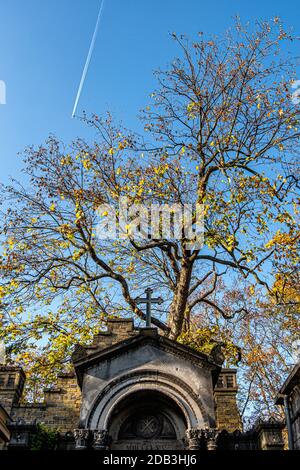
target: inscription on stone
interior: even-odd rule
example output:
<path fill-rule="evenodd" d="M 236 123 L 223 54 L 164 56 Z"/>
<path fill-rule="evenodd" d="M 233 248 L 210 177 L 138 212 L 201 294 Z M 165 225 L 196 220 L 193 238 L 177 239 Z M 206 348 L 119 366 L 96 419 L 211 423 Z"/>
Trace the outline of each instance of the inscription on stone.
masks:
<path fill-rule="evenodd" d="M 119 441 L 115 442 L 113 446 L 113 450 L 132 450 L 130 451 L 137 450 L 181 450 L 185 447 L 179 441 L 175 440 L 170 440 L 166 441 L 162 440 L 149 440 L 151 441 L 144 440 L 136 440 L 131 442 L 127 441 Z"/>

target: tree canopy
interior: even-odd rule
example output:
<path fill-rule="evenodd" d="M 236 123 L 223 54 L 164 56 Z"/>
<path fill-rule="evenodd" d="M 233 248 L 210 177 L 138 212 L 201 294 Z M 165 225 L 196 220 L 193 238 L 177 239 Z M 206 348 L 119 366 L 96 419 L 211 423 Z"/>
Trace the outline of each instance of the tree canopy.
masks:
<path fill-rule="evenodd" d="M 299 127 L 300 109 L 292 98 L 296 63 L 285 54 L 282 44 L 294 40 L 277 19 L 270 22 L 259 22 L 253 30 L 236 22 L 235 28 L 219 38 L 206 38 L 201 33 L 196 43 L 174 34 L 180 56 L 165 70 L 156 72 L 157 88 L 151 95 L 151 101 L 141 114 L 144 132 L 131 131 L 115 123 L 111 116 L 83 116 L 83 121 L 95 131 L 95 142 L 80 139 L 67 146 L 53 135 L 40 147 L 31 146 L 24 153 L 25 171 L 30 184 L 13 181 L 10 186 L 2 187 L 3 206 L 0 298 L 1 332 L 13 357 L 31 371 L 32 380 L 52 380 L 56 371 L 65 366 L 75 342 L 88 342 L 96 332 L 104 328 L 106 319 L 112 315 L 131 315 L 138 320 L 146 317 L 135 299 L 147 287 L 153 287 L 166 300 L 151 320 L 167 336 L 206 350 L 219 340 L 227 351 L 227 360 L 235 362 L 242 352 L 254 366 L 260 361 L 257 340 L 265 329 L 272 336 L 272 327 L 284 328 L 289 340 L 295 336 L 295 322 L 299 312 L 290 279 L 295 279 L 299 264 Z M 130 204 L 202 204 L 204 212 L 205 245 L 201 248 L 190 249 L 185 238 L 137 240 L 130 236 L 130 225 L 127 239 L 103 240 L 97 236 L 97 225 L 108 215 L 98 209 L 106 204 L 119 210 L 120 197 L 126 197 Z M 285 303 L 294 304 L 287 315 Z M 280 351 L 282 364 L 286 364 L 286 355 Z"/>

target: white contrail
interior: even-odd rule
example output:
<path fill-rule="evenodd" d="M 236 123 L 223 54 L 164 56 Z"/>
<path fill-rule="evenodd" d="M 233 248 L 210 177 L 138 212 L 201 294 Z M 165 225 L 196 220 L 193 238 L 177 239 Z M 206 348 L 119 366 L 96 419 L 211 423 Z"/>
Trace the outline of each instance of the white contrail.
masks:
<path fill-rule="evenodd" d="M 85 80 L 91 59 L 98 31 L 101 18 L 103 9 L 104 3 L 105 0 L 101 0 L 101 3 L 99 11 L 95 28 L 91 42 L 88 54 L 84 68 L 82 74 L 78 90 L 76 97 L 72 114 L 72 118 L 74 118 L 76 111 Z"/>

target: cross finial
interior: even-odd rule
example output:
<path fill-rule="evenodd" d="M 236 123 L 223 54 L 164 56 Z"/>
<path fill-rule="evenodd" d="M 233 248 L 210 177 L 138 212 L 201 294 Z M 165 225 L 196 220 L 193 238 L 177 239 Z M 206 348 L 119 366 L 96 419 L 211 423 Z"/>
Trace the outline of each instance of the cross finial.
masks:
<path fill-rule="evenodd" d="M 160 297 L 156 298 L 152 297 L 153 290 L 150 288 L 145 289 L 146 297 L 137 297 L 135 300 L 137 304 L 142 304 L 142 303 L 146 304 L 146 326 L 147 328 L 151 328 L 151 305 L 154 304 L 158 304 L 160 305 L 163 301 L 164 300 Z"/>

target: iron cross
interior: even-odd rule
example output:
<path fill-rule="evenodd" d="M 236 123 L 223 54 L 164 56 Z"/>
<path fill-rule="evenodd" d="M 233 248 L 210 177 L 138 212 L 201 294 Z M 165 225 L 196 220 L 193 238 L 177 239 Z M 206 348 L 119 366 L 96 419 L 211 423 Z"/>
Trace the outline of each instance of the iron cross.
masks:
<path fill-rule="evenodd" d="M 153 290 L 150 288 L 145 289 L 146 297 L 137 297 L 135 300 L 137 304 L 142 304 L 142 303 L 146 304 L 146 326 L 147 328 L 151 328 L 151 305 L 154 304 L 162 304 L 163 300 L 161 297 L 156 298 L 152 297 Z"/>

